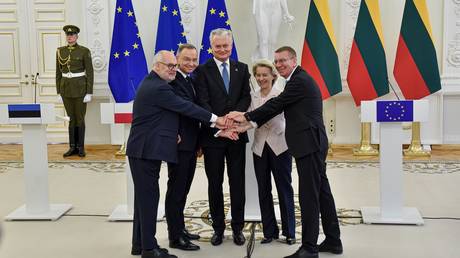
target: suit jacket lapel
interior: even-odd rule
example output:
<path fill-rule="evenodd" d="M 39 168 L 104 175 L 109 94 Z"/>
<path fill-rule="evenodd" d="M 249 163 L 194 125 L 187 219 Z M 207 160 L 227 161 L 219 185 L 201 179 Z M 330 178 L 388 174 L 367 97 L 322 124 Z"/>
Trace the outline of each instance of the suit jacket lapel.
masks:
<path fill-rule="evenodd" d="M 229 96 L 235 90 L 233 85 L 236 83 L 237 83 L 238 72 L 238 68 L 236 62 L 232 60 L 230 60 L 230 79 L 229 92 Z"/>
<path fill-rule="evenodd" d="M 209 66 L 209 70 L 217 83 L 218 83 L 222 91 L 226 94 L 227 94 L 223 80 L 222 76 L 218 67 L 213 58 L 210 58 L 208 65 Z M 232 80 L 230 75 L 230 77 L 230 85 Z M 231 89 L 231 86 L 229 86 L 230 87 Z"/>
<path fill-rule="evenodd" d="M 184 76 L 178 72 L 176 78 L 179 78 L 181 87 L 183 87 L 188 96 L 192 98 L 190 99 L 195 99 L 195 94 L 196 96 L 194 89 L 192 88 L 193 86 L 190 82 L 190 85 L 186 78 L 182 77 Z"/>

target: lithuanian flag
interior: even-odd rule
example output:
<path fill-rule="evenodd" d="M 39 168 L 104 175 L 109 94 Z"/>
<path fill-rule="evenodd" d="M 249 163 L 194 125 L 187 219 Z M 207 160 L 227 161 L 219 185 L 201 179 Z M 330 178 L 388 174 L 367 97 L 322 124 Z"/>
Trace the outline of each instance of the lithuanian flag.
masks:
<path fill-rule="evenodd" d="M 419 99 L 431 94 L 441 89 L 440 77 L 438 67 L 436 53 L 433 42 L 433 36 L 425 0 L 406 0 L 401 28 L 395 63 L 393 74 L 403 94 L 406 99 Z"/>
<path fill-rule="evenodd" d="M 312 0 L 310 6 L 304 44 L 302 54 L 301 66 L 310 74 L 319 86 L 323 100 L 328 98 L 342 91 L 341 80 L 336 44 L 336 41 L 332 24 L 329 14 L 328 0 Z"/>
<path fill-rule="evenodd" d="M 361 2 L 349 63 L 347 78 L 348 85 L 356 105 L 360 107 L 360 102 L 364 100 L 372 100 L 388 93 L 389 91 L 389 86 L 384 48 L 384 43 L 380 15 L 379 0 L 362 0 Z"/>

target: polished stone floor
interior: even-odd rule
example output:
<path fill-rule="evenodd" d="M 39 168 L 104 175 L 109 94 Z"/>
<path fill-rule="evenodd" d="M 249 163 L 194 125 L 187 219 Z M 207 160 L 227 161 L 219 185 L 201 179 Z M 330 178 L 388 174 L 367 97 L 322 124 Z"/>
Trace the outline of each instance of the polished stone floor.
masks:
<path fill-rule="evenodd" d="M 328 166 L 328 174 L 341 218 L 341 228 L 345 251 L 343 255 L 321 254 L 320 257 L 367 258 L 400 257 L 435 258 L 460 258 L 459 234 L 460 230 L 460 189 L 458 185 L 460 181 L 460 162 L 453 159 L 448 161 L 430 160 L 406 162 L 404 166 L 404 201 L 407 206 L 417 207 L 425 219 L 425 226 L 363 225 L 359 211 L 361 206 L 379 206 L 379 164 L 373 161 L 347 161 L 351 157 L 341 160 L 330 159 Z M 0 258 L 23 258 L 27 257 L 42 258 L 129 258 L 131 223 L 127 222 L 108 222 L 107 217 L 116 205 L 126 201 L 126 178 L 122 161 L 91 161 L 89 156 L 85 163 L 77 159 L 66 162 L 58 161 L 50 162 L 49 173 L 50 201 L 54 203 L 73 203 L 73 209 L 58 221 L 52 222 L 29 221 L 25 222 L 0 222 L 0 226 L 3 230 L 0 242 Z M 202 163 L 199 163 L 187 206 L 187 226 L 193 231 L 202 235 L 203 239 L 198 244 L 202 247 L 199 252 L 169 251 L 181 257 L 197 258 L 201 257 L 238 258 L 246 256 L 246 247 L 235 246 L 231 240 L 231 231 L 226 232 L 226 239 L 222 246 L 214 247 L 207 241 L 211 231 L 207 217 L 207 182 Z M 2 218 L 24 203 L 23 163 L 15 161 L 0 161 L 0 217 Z M 257 258 L 285 257 L 295 251 L 300 245 L 289 246 L 278 241 L 269 245 L 260 245 L 257 240 L 252 257 Z M 168 247 L 166 222 L 158 222 L 157 238 L 162 246 Z M 167 175 L 163 166 L 160 181 L 162 195 L 159 202 L 163 202 Z M 297 194 L 297 176 L 293 172 L 293 185 Z M 261 239 L 260 227 L 256 226 L 256 238 Z M 226 180 L 224 191 L 228 193 L 228 185 Z M 249 235 L 250 223 L 245 234 Z"/>

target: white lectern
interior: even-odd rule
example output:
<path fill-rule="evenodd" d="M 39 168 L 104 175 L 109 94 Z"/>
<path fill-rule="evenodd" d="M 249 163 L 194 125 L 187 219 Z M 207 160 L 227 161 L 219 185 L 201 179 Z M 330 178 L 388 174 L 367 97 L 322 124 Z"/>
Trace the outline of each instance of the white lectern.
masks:
<path fill-rule="evenodd" d="M 130 130 L 130 125 L 132 121 L 132 103 L 101 103 L 101 124 L 122 124 L 124 128 L 123 132 L 123 142 L 125 143 L 128 138 Z M 127 181 L 127 204 L 121 204 L 115 207 L 115 208 L 107 220 L 111 221 L 133 221 L 134 201 L 134 186 L 130 168 L 129 166 L 128 157 L 125 157 L 126 166 L 125 164 L 125 170 Z M 161 220 L 165 214 L 165 210 L 163 205 L 159 204 L 157 216 L 157 220 Z"/>
<path fill-rule="evenodd" d="M 361 210 L 364 224 L 408 224 L 423 225 L 424 221 L 417 208 L 411 207 L 403 207 L 403 180 L 402 157 L 402 122 L 421 122 L 428 121 L 429 107 L 429 102 L 425 100 L 411 101 L 396 101 L 365 101 L 361 102 L 361 122 L 376 122 L 380 123 L 380 207 L 362 207 Z"/>
<path fill-rule="evenodd" d="M 23 139 L 24 181 L 25 181 L 25 204 L 6 216 L 4 220 L 57 220 L 69 210 L 73 207 L 71 204 L 49 204 L 48 173 L 47 139 L 46 134 L 46 124 L 52 123 L 56 123 L 56 118 L 54 104 L 0 104 L 0 124 L 18 124 L 22 125 Z"/>

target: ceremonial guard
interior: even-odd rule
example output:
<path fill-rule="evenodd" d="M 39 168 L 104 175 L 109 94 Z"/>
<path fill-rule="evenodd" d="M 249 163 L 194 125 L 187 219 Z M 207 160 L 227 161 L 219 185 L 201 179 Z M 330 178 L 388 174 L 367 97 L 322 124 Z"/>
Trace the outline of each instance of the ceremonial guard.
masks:
<path fill-rule="evenodd" d="M 84 148 L 85 126 L 84 118 L 85 118 L 87 103 L 91 101 L 93 90 L 93 68 L 91 54 L 90 50 L 83 46 L 77 44 L 78 34 L 80 30 L 77 26 L 71 25 L 67 25 L 62 28 L 66 34 L 67 45 L 57 49 L 56 58 L 56 88 L 59 99 L 63 102 L 66 112 L 70 118 L 68 131 L 69 135 L 69 143 L 70 149 L 62 155 L 66 157 L 76 154 L 83 158 L 86 154 Z"/>

